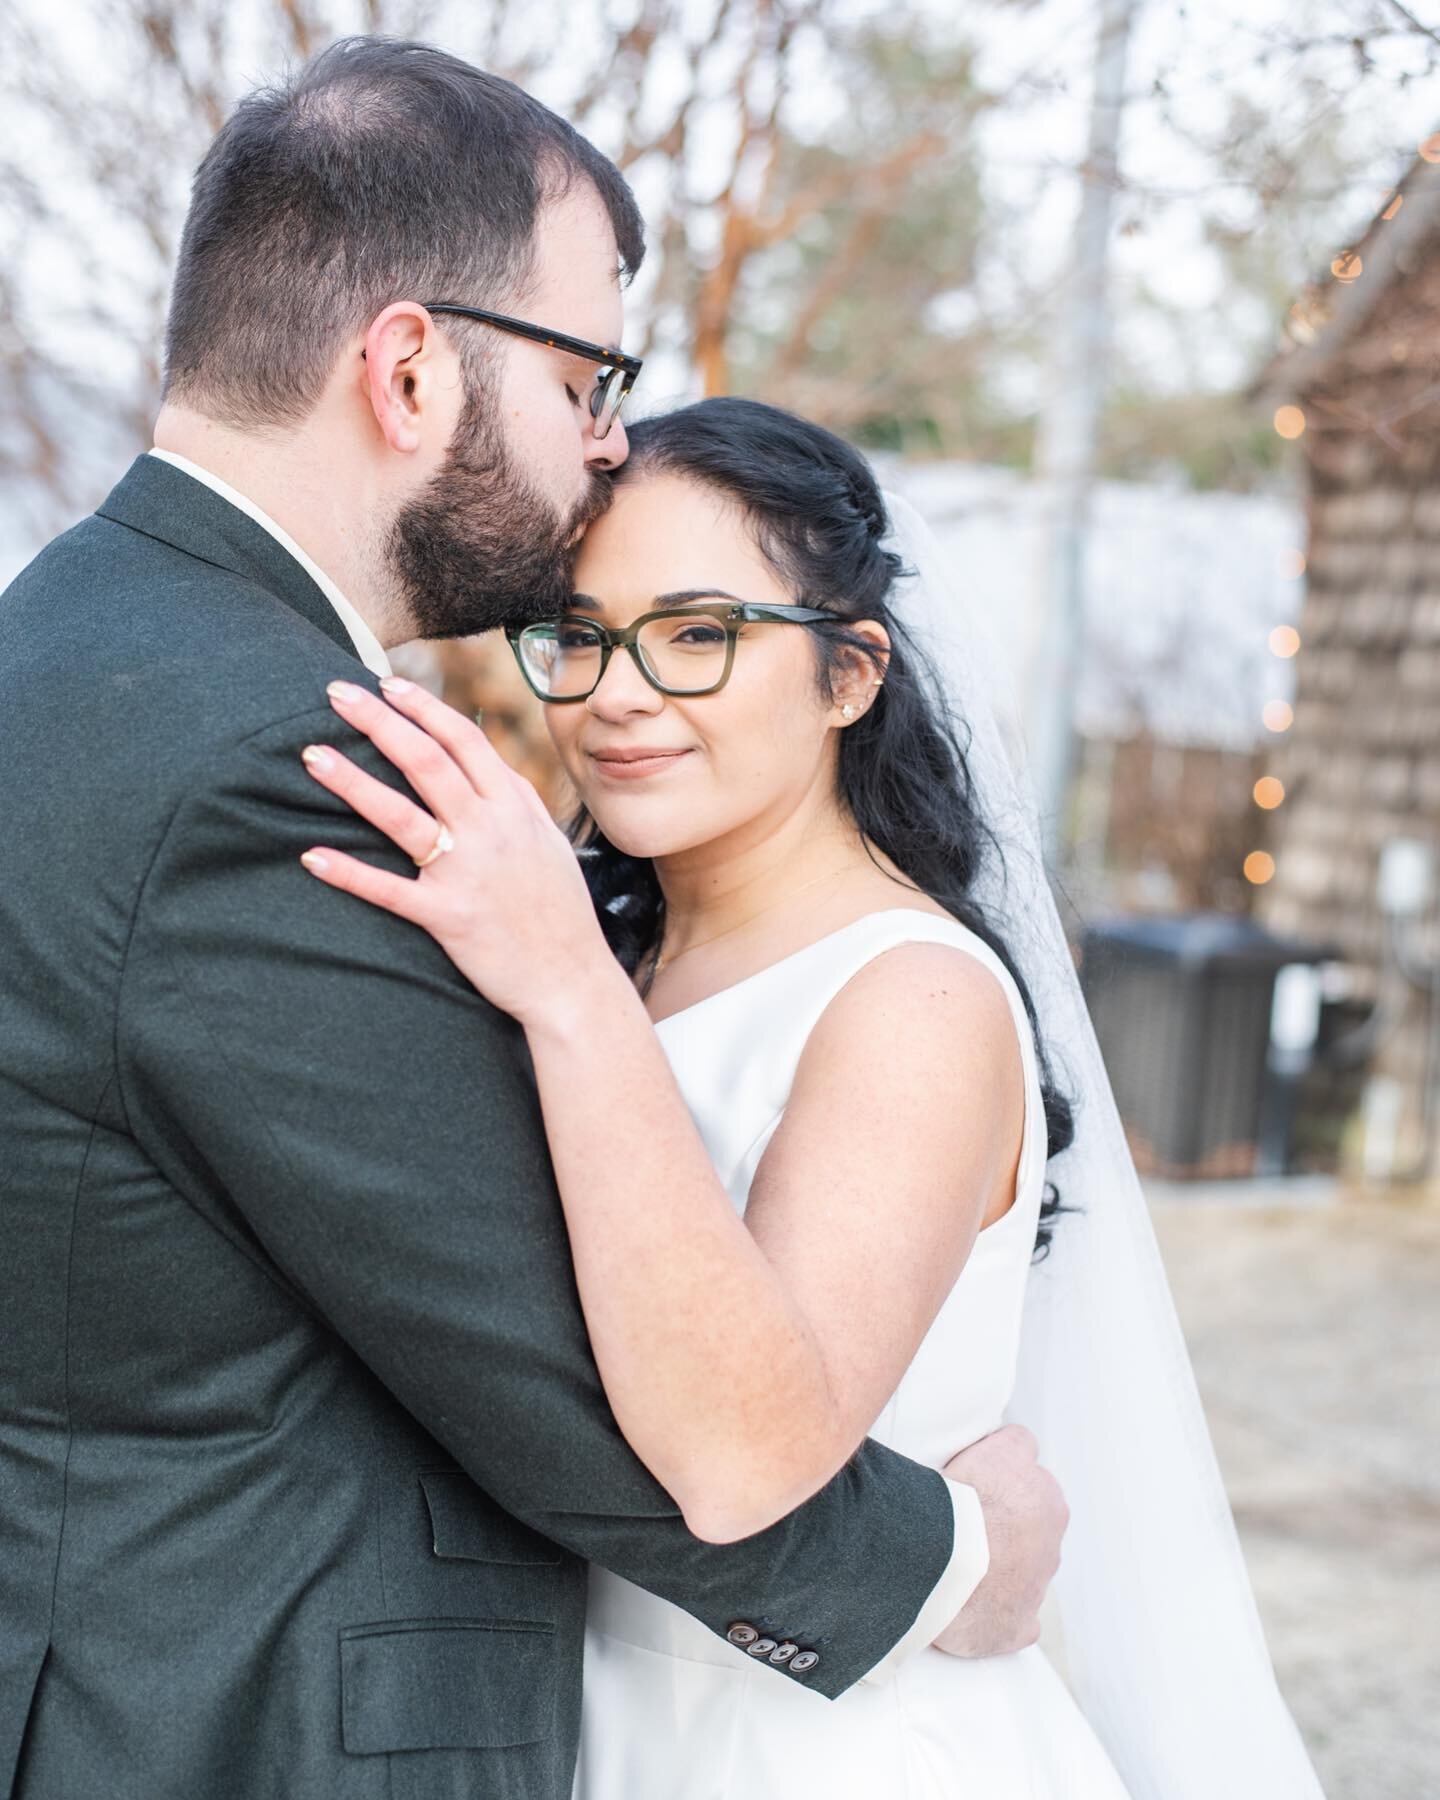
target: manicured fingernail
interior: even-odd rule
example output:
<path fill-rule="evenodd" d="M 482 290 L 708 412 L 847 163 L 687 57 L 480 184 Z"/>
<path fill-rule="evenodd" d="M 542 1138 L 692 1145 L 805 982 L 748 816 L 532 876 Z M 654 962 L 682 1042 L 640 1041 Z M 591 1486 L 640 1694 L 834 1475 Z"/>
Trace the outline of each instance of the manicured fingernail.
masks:
<path fill-rule="evenodd" d="M 312 850 L 302 854 L 299 860 L 309 871 L 319 874 L 325 872 L 329 867 L 328 858 L 318 851 Z"/>
<path fill-rule="evenodd" d="M 363 699 L 363 690 L 347 682 L 341 681 L 333 681 L 327 685 L 327 694 L 334 700 L 344 704 L 353 704 Z"/>
<path fill-rule="evenodd" d="M 323 747 L 311 744 L 302 750 L 302 759 L 311 769 L 322 772 L 330 770 L 335 762 L 331 752 Z"/>
<path fill-rule="evenodd" d="M 412 692 L 414 684 L 403 678 L 391 675 L 381 678 L 380 685 L 387 694 L 399 696 L 403 696 Z"/>

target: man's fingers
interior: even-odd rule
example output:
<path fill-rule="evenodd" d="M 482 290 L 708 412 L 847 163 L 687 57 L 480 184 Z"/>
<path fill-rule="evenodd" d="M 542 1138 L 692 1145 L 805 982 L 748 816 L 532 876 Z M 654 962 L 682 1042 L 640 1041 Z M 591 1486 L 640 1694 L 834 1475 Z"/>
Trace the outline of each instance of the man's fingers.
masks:
<path fill-rule="evenodd" d="M 961 1450 L 945 1466 L 945 1473 L 954 1472 L 955 1478 L 964 1481 L 966 1468 L 1005 1469 L 1037 1464 L 1039 1446 L 1034 1434 L 1021 1425 L 1006 1425 Z"/>

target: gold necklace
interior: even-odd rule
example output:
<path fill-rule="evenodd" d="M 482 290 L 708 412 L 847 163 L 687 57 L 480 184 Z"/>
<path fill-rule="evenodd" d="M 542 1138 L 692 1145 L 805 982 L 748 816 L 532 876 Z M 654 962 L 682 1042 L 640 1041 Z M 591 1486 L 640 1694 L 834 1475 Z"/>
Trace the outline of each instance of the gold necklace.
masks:
<path fill-rule="evenodd" d="M 821 875 L 780 897 L 734 924 L 667 957 L 662 954 L 658 945 L 650 971 L 650 978 L 652 982 L 664 968 L 687 955 L 743 928 L 770 911 L 825 881 L 848 872 L 842 868 Z"/>

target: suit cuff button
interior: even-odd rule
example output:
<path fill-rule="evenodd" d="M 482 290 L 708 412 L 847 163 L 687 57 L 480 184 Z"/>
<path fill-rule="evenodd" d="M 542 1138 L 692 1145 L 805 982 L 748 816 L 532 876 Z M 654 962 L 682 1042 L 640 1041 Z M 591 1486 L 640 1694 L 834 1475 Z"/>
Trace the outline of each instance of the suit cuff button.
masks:
<path fill-rule="evenodd" d="M 768 1658 L 777 1648 L 777 1641 L 767 1637 L 761 1637 L 747 1647 L 746 1652 L 751 1658 L 762 1659 Z"/>
<path fill-rule="evenodd" d="M 760 1633 L 754 1625 L 747 1622 L 737 1621 L 728 1627 L 726 1635 L 729 1642 L 737 1647 L 748 1650 L 760 1637 Z"/>
<path fill-rule="evenodd" d="M 807 1674 L 817 1666 L 820 1660 L 819 1654 L 812 1650 L 802 1650 L 789 1659 L 788 1666 L 790 1672 L 796 1675 Z"/>
<path fill-rule="evenodd" d="M 798 1652 L 799 1646 L 792 1642 L 785 1641 L 778 1644 L 769 1656 L 769 1660 L 772 1664 L 783 1665 L 789 1662 Z"/>

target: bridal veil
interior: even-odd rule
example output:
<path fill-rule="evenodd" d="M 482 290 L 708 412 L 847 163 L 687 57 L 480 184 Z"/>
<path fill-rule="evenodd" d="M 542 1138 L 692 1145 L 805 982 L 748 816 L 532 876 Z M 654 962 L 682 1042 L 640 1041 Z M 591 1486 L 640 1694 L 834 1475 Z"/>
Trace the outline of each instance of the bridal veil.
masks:
<path fill-rule="evenodd" d="M 1231 1514 L 1148 1213 L 1043 865 L 1036 806 L 1030 794 L 1008 672 L 974 597 L 912 505 L 887 493 L 892 528 L 888 543 L 911 573 L 897 581 L 893 609 L 930 663 L 957 720 L 981 807 L 1001 846 L 976 895 L 1010 947 L 1030 987 L 1056 1077 L 1075 1103 L 1076 1138 L 1051 1169 L 1067 1211 L 1056 1220 L 1049 1255 L 1033 1267 L 1028 1287 L 1017 1387 L 1008 1417 L 1032 1429 L 1069 1502 L 1072 1519 L 1054 1592 L 1065 1674 L 1135 1800 L 1317 1800 L 1322 1791 L 1275 1680 Z"/>

